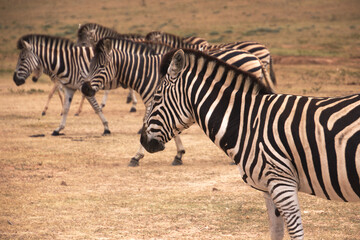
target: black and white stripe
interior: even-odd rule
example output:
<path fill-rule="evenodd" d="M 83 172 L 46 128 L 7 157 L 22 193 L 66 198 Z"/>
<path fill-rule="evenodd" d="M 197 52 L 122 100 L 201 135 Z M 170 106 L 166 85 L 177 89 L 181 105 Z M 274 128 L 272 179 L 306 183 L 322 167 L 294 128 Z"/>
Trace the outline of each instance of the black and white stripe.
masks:
<path fill-rule="evenodd" d="M 88 47 L 81 47 L 67 39 L 43 35 L 27 35 L 22 37 L 18 41 L 17 46 L 20 51 L 17 65 L 15 70 L 13 78 L 17 86 L 18 85 L 24 84 L 26 80 L 34 70 L 37 71 L 40 69 L 52 79 L 55 79 L 63 86 L 65 93 L 63 112 L 62 118 L 59 127 L 54 130 L 53 135 L 58 135 L 61 130 L 65 128 L 66 119 L 74 93 L 81 85 L 83 80 L 82 75 L 88 72 L 90 60 L 93 56 L 93 49 Z M 101 109 L 94 97 L 87 97 L 87 99 L 100 118 L 104 126 L 104 134 L 110 134 L 108 123 L 101 111 Z"/>
<path fill-rule="evenodd" d="M 270 222 L 272 239 L 283 239 L 284 221 L 291 239 L 303 239 L 304 235 L 297 192 L 299 191 L 331 200 L 346 201 L 360 201 L 360 94 L 336 98 L 319 98 L 271 93 L 271 90 L 255 78 L 221 61 L 193 50 L 179 50 L 165 55 L 162 62 L 162 79 L 148 108 L 141 136 L 141 142 L 148 152 L 155 152 L 163 150 L 166 142 L 196 122 L 211 140 L 235 161 L 245 182 L 254 188 L 264 192 Z"/>

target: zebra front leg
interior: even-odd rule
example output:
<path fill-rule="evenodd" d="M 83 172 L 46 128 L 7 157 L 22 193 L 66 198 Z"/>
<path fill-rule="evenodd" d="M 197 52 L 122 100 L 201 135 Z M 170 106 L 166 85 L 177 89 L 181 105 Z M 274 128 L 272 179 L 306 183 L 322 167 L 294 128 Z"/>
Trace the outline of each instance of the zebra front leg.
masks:
<path fill-rule="evenodd" d="M 79 115 L 82 111 L 84 101 L 85 97 L 82 93 L 82 97 L 77 111 L 75 114 L 75 116 L 79 116 Z"/>
<path fill-rule="evenodd" d="M 268 193 L 264 193 L 264 196 L 267 209 L 270 227 L 271 239 L 274 240 L 282 240 L 284 236 L 284 224 L 283 219 L 279 212 L 275 206 L 273 201 Z"/>
<path fill-rule="evenodd" d="M 54 136 L 58 136 L 60 131 L 65 128 L 66 121 L 69 109 L 70 109 L 71 102 L 73 98 L 73 96 L 76 90 L 65 87 L 65 96 L 63 108 L 63 113 L 62 117 L 61 122 L 58 128 L 55 129 L 52 134 Z"/>
<path fill-rule="evenodd" d="M 131 101 L 133 102 L 132 106 L 130 110 L 130 112 L 136 112 L 137 99 L 135 95 L 135 93 L 133 89 L 129 89 L 129 94 L 127 98 L 127 103 L 130 103 Z M 129 100 L 130 98 L 130 102 Z"/>
<path fill-rule="evenodd" d="M 105 106 L 107 101 L 108 95 L 110 91 L 111 90 L 105 90 L 102 100 L 101 107 L 102 110 Z"/>
<path fill-rule="evenodd" d="M 295 179 L 288 175 L 284 175 L 284 172 L 278 172 L 274 173 L 267 173 L 268 181 L 268 186 L 269 192 L 272 202 L 283 218 L 283 220 L 286 224 L 288 232 L 292 240 L 300 240 L 304 239 L 304 233 L 301 219 L 301 215 L 297 192 L 298 185 Z M 272 228 L 271 230 L 274 230 L 279 227 L 279 222 L 277 221 L 270 224 Z M 282 239 L 280 238 L 273 238 L 276 239 Z"/>
<path fill-rule="evenodd" d="M 174 138 L 177 149 L 177 154 L 174 159 L 172 163 L 173 166 L 181 165 L 183 164 L 182 157 L 185 152 L 184 148 L 182 144 L 182 142 L 179 136 L 177 136 Z"/>
<path fill-rule="evenodd" d="M 128 165 L 130 167 L 135 167 L 139 166 L 139 160 L 144 157 L 144 154 L 145 150 L 143 146 L 141 144 L 137 152 L 133 158 L 132 157 Z"/>
<path fill-rule="evenodd" d="M 105 117 L 102 112 L 101 108 L 99 106 L 95 97 L 96 96 L 91 96 L 93 97 L 86 97 L 90 104 L 93 108 L 96 114 L 98 115 L 102 122 L 104 127 L 104 130 L 103 135 L 107 135 L 111 133 L 108 126 L 108 123 Z"/>

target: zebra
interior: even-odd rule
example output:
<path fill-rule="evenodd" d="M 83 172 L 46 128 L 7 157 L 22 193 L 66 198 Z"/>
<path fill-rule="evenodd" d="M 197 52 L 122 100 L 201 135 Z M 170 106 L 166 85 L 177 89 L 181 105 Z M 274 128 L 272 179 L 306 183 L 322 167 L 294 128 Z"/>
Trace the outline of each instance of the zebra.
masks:
<path fill-rule="evenodd" d="M 240 50 L 247 51 L 252 54 L 259 58 L 262 62 L 265 68 L 265 75 L 267 75 L 266 79 L 270 80 L 269 84 L 273 85 L 273 89 L 276 84 L 276 78 L 275 73 L 273 67 L 273 63 L 272 58 L 269 51 L 265 45 L 256 42 L 250 41 L 243 41 L 231 43 L 218 44 L 214 45 L 210 44 L 204 39 L 195 37 L 189 38 L 182 38 L 178 36 L 168 33 L 156 31 L 147 34 L 145 39 L 152 41 L 156 41 L 160 42 L 165 43 L 175 48 L 186 48 L 195 49 L 206 52 L 219 49 L 221 50 L 228 49 L 235 49 Z"/>
<path fill-rule="evenodd" d="M 206 51 L 213 49 L 237 49 L 245 51 L 247 51 L 258 57 L 263 64 L 266 70 L 266 74 L 268 75 L 268 79 L 271 79 L 271 82 L 275 87 L 276 83 L 276 78 L 273 66 L 273 62 L 272 57 L 269 50 L 266 47 L 266 46 L 260 43 L 251 41 L 241 41 L 237 42 L 231 43 L 226 43 L 213 45 L 209 45 L 205 46 L 201 49 L 199 50 Z"/>
<path fill-rule="evenodd" d="M 133 42 L 125 39 L 103 38 L 97 44 L 95 48 L 95 55 L 91 62 L 89 72 L 81 89 L 84 96 L 94 96 L 97 91 L 101 89 L 114 89 L 123 86 L 129 87 L 139 93 L 146 107 L 152 96 L 154 88 L 157 84 L 160 63 L 162 56 L 161 54 L 155 54 L 155 51 L 145 43 Z M 177 153 L 171 165 L 182 165 L 182 155 L 186 152 L 179 137 L 175 139 L 177 149 Z M 141 144 L 136 154 L 131 159 L 127 166 L 134 167 L 139 165 L 139 160 L 144 157 L 144 149 Z"/>
<path fill-rule="evenodd" d="M 168 45 L 174 48 L 181 48 L 200 49 L 210 44 L 205 40 L 205 39 L 197 37 L 180 37 L 169 33 L 158 31 L 153 31 L 148 33 L 145 37 L 146 40 L 150 41 L 163 43 Z"/>
<path fill-rule="evenodd" d="M 94 23 L 88 23 L 80 25 L 77 34 L 77 44 L 81 45 L 82 46 L 88 46 L 95 47 L 95 46 L 100 39 L 107 37 L 119 38 L 123 39 L 127 39 L 135 41 L 144 41 L 145 37 L 139 34 L 132 33 L 128 34 L 121 34 L 114 30 L 110 28 Z"/>
<path fill-rule="evenodd" d="M 145 41 L 145 37 L 139 34 L 132 33 L 128 34 L 121 34 L 114 30 L 110 28 L 94 23 L 87 23 L 80 25 L 77 34 L 77 44 L 81 46 L 95 47 L 98 41 L 103 38 L 108 37 L 127 39 L 135 41 L 141 41 L 139 42 Z M 131 109 L 130 107 L 130 112 L 136 112 L 137 99 L 133 90 L 129 88 L 129 92 L 127 98 L 126 103 L 130 103 L 133 102 Z M 101 107 L 104 107 L 108 96 L 108 91 L 105 91 Z"/>
<path fill-rule="evenodd" d="M 255 78 L 224 62 L 198 51 L 181 49 L 170 52 L 163 57 L 160 70 L 160 82 L 147 109 L 140 140 L 144 148 L 151 153 L 162 151 L 166 143 L 196 122 L 208 137 L 230 157 L 238 165 L 243 181 L 252 187 L 263 192 L 268 212 L 272 239 L 282 239 L 284 234 L 284 221 L 291 239 L 303 239 L 304 235 L 297 192 L 303 192 L 327 199 L 348 202 L 360 201 L 360 94 L 334 98 L 321 98 L 272 93 L 271 89 Z"/>
<path fill-rule="evenodd" d="M 17 47 L 20 51 L 16 68 L 14 72 L 13 79 L 17 86 L 22 85 L 32 72 L 40 69 L 52 79 L 56 79 L 63 86 L 65 93 L 63 112 L 62 118 L 59 127 L 54 130 L 52 135 L 57 136 L 59 135 L 61 130 L 65 128 L 65 124 L 72 99 L 75 92 L 81 85 L 83 79 L 82 75 L 87 73 L 88 71 L 90 60 L 93 56 L 93 49 L 88 47 L 80 47 L 68 39 L 44 35 L 29 34 L 20 38 L 17 43 Z M 101 120 L 104 127 L 104 135 L 110 134 L 108 123 L 101 110 L 95 98 L 96 97 L 87 97 L 87 99 Z"/>
<path fill-rule="evenodd" d="M 122 85 L 133 89 L 140 94 L 140 95 L 146 107 L 151 99 L 158 82 L 160 62 L 163 56 L 162 54 L 155 54 L 151 46 L 155 43 L 149 44 L 132 42 L 127 40 L 110 38 L 104 38 L 99 41 L 95 49 L 95 55 L 91 63 L 89 73 L 82 87 L 82 91 L 85 96 L 93 96 L 98 90 L 107 88 L 114 89 Z M 245 64 L 248 71 L 257 76 L 262 68 L 261 62 L 254 56 L 251 59 L 251 54 L 236 50 L 228 50 L 228 55 L 215 50 L 214 54 L 230 61 L 238 67 Z M 182 157 L 185 151 L 180 138 L 178 136 L 175 140 L 177 148 L 177 153 L 171 165 L 182 165 Z M 145 150 L 140 146 L 135 156 L 131 158 L 129 165 L 133 167 L 139 165 L 139 160 L 144 157 Z M 136 49 L 140 49 L 137 54 L 129 54 L 127 48 Z M 236 51 L 238 52 L 238 61 L 234 61 Z M 252 61 L 252 64 L 246 65 L 246 60 L 248 62 Z"/>

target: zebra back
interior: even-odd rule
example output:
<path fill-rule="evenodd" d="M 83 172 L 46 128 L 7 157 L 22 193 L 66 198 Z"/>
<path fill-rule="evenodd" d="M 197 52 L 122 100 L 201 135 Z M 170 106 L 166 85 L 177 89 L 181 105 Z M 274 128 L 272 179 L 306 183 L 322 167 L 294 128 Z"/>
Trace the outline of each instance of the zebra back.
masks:
<path fill-rule="evenodd" d="M 176 48 L 185 48 L 196 49 L 200 49 L 204 46 L 205 46 L 209 45 L 207 41 L 205 39 L 197 37 L 187 37 L 183 38 L 175 35 L 173 34 L 157 31 L 153 31 L 153 32 L 148 33 L 145 38 L 147 40 L 155 42 L 159 42 L 170 45 L 171 47 Z"/>
<path fill-rule="evenodd" d="M 135 41 L 141 41 L 145 40 L 145 37 L 141 35 L 137 34 L 129 33 L 131 34 L 121 34 L 114 30 L 95 23 L 87 23 L 85 24 L 80 26 L 77 33 L 78 38 L 77 43 L 78 44 L 82 46 L 90 46 L 95 47 L 96 43 L 101 39 L 107 37 L 119 38 L 123 39 L 127 39 Z"/>

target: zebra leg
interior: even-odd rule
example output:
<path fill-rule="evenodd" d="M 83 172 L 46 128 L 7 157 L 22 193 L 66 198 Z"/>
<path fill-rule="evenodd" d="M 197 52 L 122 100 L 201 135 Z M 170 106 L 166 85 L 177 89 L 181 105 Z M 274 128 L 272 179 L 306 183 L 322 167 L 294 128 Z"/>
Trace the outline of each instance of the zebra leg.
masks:
<path fill-rule="evenodd" d="M 133 89 L 130 89 L 129 91 L 129 95 L 131 95 L 131 97 L 133 104 L 130 110 L 130 112 L 136 112 L 137 99 L 136 97 Z"/>
<path fill-rule="evenodd" d="M 42 116 L 46 115 L 46 110 L 47 112 L 48 108 L 50 101 L 53 96 L 55 92 L 56 91 L 58 90 L 58 86 L 56 82 L 55 82 L 53 86 L 53 87 L 49 93 L 48 98 L 48 99 L 44 108 L 42 112 Z M 62 97 L 61 99 L 62 104 L 63 106 Z M 60 92 L 59 93 L 61 96 Z"/>
<path fill-rule="evenodd" d="M 79 115 L 82 111 L 84 101 L 85 97 L 83 94 L 82 96 L 77 112 L 76 111 L 75 116 L 79 116 Z"/>
<path fill-rule="evenodd" d="M 110 90 L 105 90 L 102 100 L 101 107 L 102 110 L 105 106 L 107 101 L 108 95 Z"/>
<path fill-rule="evenodd" d="M 185 152 L 184 148 L 182 144 L 182 142 L 179 136 L 176 136 L 174 139 L 176 144 L 177 150 L 177 154 L 174 159 L 172 163 L 173 166 L 181 165 L 183 164 L 182 160 L 182 156 Z"/>
<path fill-rule="evenodd" d="M 139 160 L 144 157 L 144 154 L 145 150 L 143 146 L 141 144 L 137 152 L 133 158 L 132 157 L 128 165 L 130 167 L 135 167 L 139 166 Z"/>
<path fill-rule="evenodd" d="M 111 133 L 108 126 L 108 123 L 105 117 L 102 112 L 100 107 L 97 102 L 95 96 L 91 96 L 93 97 L 86 97 L 90 104 L 93 108 L 96 114 L 98 115 L 102 122 L 104 126 L 104 130 L 103 135 L 107 135 Z"/>
<path fill-rule="evenodd" d="M 69 109 L 70 109 L 71 102 L 73 98 L 73 96 L 76 90 L 65 87 L 65 98 L 63 108 L 63 113 L 62 117 L 61 122 L 58 128 L 55 129 L 52 134 L 54 136 L 58 136 L 60 131 L 65 128 L 66 121 Z"/>
<path fill-rule="evenodd" d="M 282 240 L 284 236 L 284 224 L 283 219 L 279 212 L 275 206 L 273 201 L 268 193 L 264 193 L 264 196 L 268 214 L 270 226 L 271 238 L 273 240 Z"/>
<path fill-rule="evenodd" d="M 283 218 L 284 222 L 286 223 L 288 232 L 291 238 L 297 240 L 304 239 L 304 235 L 302 223 L 301 219 L 301 215 L 297 192 L 298 185 L 295 179 L 288 175 L 284 176 L 284 172 L 276 172 L 267 174 L 268 180 L 268 185 L 269 193 L 273 203 Z M 274 230 L 279 227 L 278 221 L 277 221 L 270 224 L 272 228 L 271 230 Z M 282 239 L 280 238 L 273 238 L 276 239 Z"/>
<path fill-rule="evenodd" d="M 129 89 L 129 91 L 126 102 L 127 104 L 131 103 L 131 102 L 133 99 L 133 90 L 131 89 Z"/>

